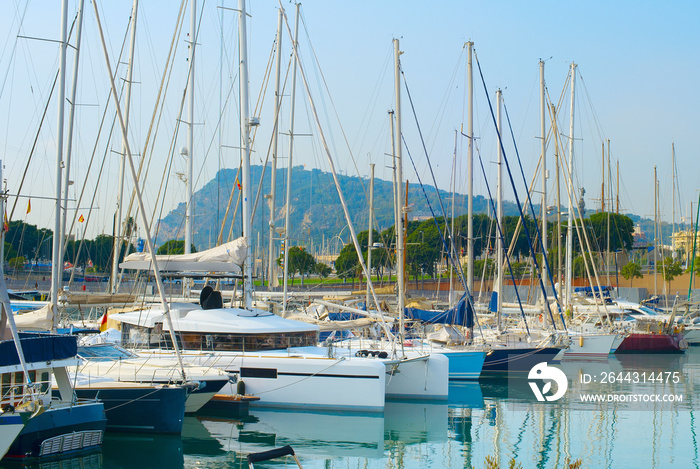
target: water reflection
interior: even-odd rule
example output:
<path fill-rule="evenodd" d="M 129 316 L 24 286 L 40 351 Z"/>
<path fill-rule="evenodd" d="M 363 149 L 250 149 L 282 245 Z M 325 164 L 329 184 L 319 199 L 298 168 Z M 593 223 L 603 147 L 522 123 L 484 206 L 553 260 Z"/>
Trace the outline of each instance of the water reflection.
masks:
<path fill-rule="evenodd" d="M 76 468 L 189 467 L 246 468 L 246 454 L 289 444 L 294 448 L 305 468 L 332 469 L 362 468 L 370 469 L 457 468 L 472 467 L 482 469 L 487 456 L 496 457 L 500 467 L 507 468 L 511 457 L 524 468 L 550 469 L 563 467 L 566 459 L 581 459 L 586 468 L 635 468 L 700 467 L 695 398 L 696 384 L 700 383 L 700 350 L 694 348 L 685 355 L 646 356 L 630 355 L 603 360 L 562 362 L 559 366 L 572 383 L 584 375 L 599 376 L 603 373 L 679 372 L 683 380 L 667 388 L 684 395 L 684 400 L 670 409 L 661 407 L 645 408 L 611 403 L 583 406 L 576 404 L 570 392 L 558 402 L 537 403 L 526 379 L 495 379 L 476 382 L 451 383 L 447 402 L 388 402 L 383 414 L 311 412 L 251 408 L 249 415 L 234 419 L 207 415 L 186 417 L 181 437 L 143 436 L 108 434 L 101 453 L 28 467 Z M 608 388 L 630 393 L 659 389 L 656 383 L 632 384 L 624 381 Z M 285 467 L 271 462 L 264 467 Z"/>
<path fill-rule="evenodd" d="M 105 436 L 102 448 L 102 457 L 104 461 L 104 467 L 119 469 L 131 469 L 135 467 L 170 467 L 175 468 L 182 467 L 184 463 L 182 439 L 179 435 L 156 435 L 117 433 L 107 432 Z"/>

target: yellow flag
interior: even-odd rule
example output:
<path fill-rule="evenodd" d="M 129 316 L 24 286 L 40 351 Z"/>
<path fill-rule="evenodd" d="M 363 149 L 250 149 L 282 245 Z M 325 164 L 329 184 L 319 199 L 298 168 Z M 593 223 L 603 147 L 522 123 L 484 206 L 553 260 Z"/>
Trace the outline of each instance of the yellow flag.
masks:
<path fill-rule="evenodd" d="M 27 211 L 26 212 L 28 215 L 31 211 L 31 199 L 28 199 Z"/>
<path fill-rule="evenodd" d="M 82 223 L 84 222 L 84 218 L 82 214 L 81 214 L 78 220 L 78 222 Z"/>

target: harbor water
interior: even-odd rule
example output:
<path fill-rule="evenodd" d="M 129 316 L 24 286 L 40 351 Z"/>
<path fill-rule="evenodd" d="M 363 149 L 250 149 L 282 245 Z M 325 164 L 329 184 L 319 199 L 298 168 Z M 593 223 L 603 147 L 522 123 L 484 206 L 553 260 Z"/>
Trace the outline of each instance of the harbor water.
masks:
<path fill-rule="evenodd" d="M 499 467 L 508 468 L 512 458 L 523 468 L 565 468 L 567 462 L 581 461 L 584 468 L 700 468 L 698 441 L 700 408 L 696 394 L 700 381 L 700 349 L 695 348 L 682 355 L 623 355 L 601 360 L 563 362 L 555 366 L 564 372 L 569 382 L 565 395 L 556 401 L 538 402 L 527 377 L 451 383 L 448 402 L 388 402 L 383 414 L 312 412 L 251 408 L 247 416 L 233 419 L 209 415 L 187 416 L 181 436 L 136 435 L 107 433 L 101 452 L 28 467 L 74 468 L 247 468 L 246 454 L 291 444 L 305 468 L 343 469 L 398 468 L 486 468 L 486 458 L 495 458 Z M 268 461 L 255 467 L 296 467 L 293 461 Z M 583 401 L 582 395 L 599 395 L 597 402 Z M 16 463 L 2 467 L 19 467 Z"/>

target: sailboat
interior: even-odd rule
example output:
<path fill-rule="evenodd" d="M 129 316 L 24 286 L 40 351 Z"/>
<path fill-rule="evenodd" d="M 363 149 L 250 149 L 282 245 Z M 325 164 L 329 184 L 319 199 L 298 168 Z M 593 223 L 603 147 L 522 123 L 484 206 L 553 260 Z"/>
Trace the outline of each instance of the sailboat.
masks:
<path fill-rule="evenodd" d="M 245 0 L 239 0 L 240 102 L 242 176 L 243 236 L 239 241 L 241 255 L 237 262 L 229 265 L 240 270 L 243 277 L 243 307 L 224 306 L 220 293 L 207 290 L 207 296 L 200 296 L 200 304 L 171 304 L 172 324 L 165 321 L 163 307 L 155 306 L 143 311 L 117 314 L 110 317 L 122 323 L 122 342 L 127 346 L 138 347 L 142 356 L 168 356 L 175 345 L 169 335 L 176 337 L 186 360 L 196 365 L 216 367 L 227 372 L 240 385 L 231 394 L 243 389 L 261 398 L 254 404 L 282 407 L 344 409 L 379 412 L 384 409 L 386 378 L 384 364 L 376 360 L 338 356 L 316 346 L 319 334 L 318 326 L 292 321 L 253 307 L 251 224 L 250 130 L 258 121 L 248 115 L 248 72 Z"/>
<path fill-rule="evenodd" d="M 12 335 L 12 340 L 0 340 L 0 375 L 2 382 L 0 425 L 0 450 L 6 458 L 32 459 L 98 449 L 102 442 L 106 423 L 103 404 L 94 400 L 84 401 L 75 399 L 72 385 L 66 368 L 78 364 L 76 356 L 77 337 L 50 334 L 19 334 L 15 328 L 1 266 L 0 268 L 0 297 L 2 304 L 0 335 L 4 336 L 7 331 L 5 324 L 9 324 Z M 60 386 L 57 398 L 51 397 L 51 379 L 53 375 Z"/>

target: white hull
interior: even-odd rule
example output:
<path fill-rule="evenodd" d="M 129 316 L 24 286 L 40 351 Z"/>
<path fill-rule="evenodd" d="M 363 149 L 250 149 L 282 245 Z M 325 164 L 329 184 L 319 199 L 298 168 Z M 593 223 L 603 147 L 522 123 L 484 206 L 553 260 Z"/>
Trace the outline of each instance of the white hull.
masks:
<path fill-rule="evenodd" d="M 20 414 L 14 413 L 0 413 L 0 459 L 4 456 L 20 432 L 21 432 L 25 425 Z"/>
<path fill-rule="evenodd" d="M 402 360 L 390 360 L 386 362 L 387 375 L 386 382 L 386 398 L 397 399 L 442 400 L 447 400 L 449 384 L 448 380 L 449 372 L 449 359 L 441 354 L 431 354 L 427 356 L 418 356 Z"/>
<path fill-rule="evenodd" d="M 250 405 L 289 408 L 299 408 L 380 412 L 384 411 L 385 389 L 385 366 L 380 362 L 366 359 L 348 360 L 314 356 L 291 355 L 286 352 L 267 351 L 256 354 L 229 352 L 201 353 L 184 351 L 183 358 L 190 363 L 201 366 L 211 366 L 225 371 L 245 384 L 245 393 L 254 395 L 261 399 Z M 238 391 L 232 386 L 225 386 L 221 392 L 234 394 Z"/>
<path fill-rule="evenodd" d="M 438 353 L 430 353 L 408 347 L 396 351 L 402 358 L 392 357 L 392 347 L 390 342 L 384 341 L 348 339 L 338 342 L 337 347 L 333 347 L 333 352 L 337 355 L 343 354 L 350 360 L 361 351 L 370 351 L 369 359 L 383 363 L 386 368 L 386 397 L 393 399 L 447 400 L 449 384 L 449 360 L 445 355 Z M 386 353 L 387 358 L 380 358 L 376 355 L 381 351 Z"/>
<path fill-rule="evenodd" d="M 571 343 L 569 348 L 564 350 L 563 359 L 592 358 L 597 358 L 606 359 L 612 351 L 613 346 L 619 334 L 612 333 L 608 334 L 602 333 L 598 334 L 594 333 L 584 333 L 582 334 L 571 334 Z"/>
<path fill-rule="evenodd" d="M 618 334 L 614 340 L 611 349 L 611 354 L 614 354 L 619 346 L 625 338 L 625 334 Z"/>
<path fill-rule="evenodd" d="M 683 331 L 683 335 L 685 339 L 689 345 L 700 345 L 700 329 L 694 327 L 692 328 L 687 328 Z"/>

